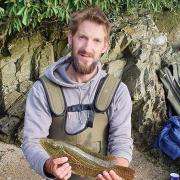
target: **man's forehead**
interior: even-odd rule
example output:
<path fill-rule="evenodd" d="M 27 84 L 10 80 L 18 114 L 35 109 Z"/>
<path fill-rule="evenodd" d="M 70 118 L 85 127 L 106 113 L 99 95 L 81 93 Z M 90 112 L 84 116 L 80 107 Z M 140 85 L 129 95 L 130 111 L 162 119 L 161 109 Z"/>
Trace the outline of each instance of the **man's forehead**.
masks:
<path fill-rule="evenodd" d="M 77 31 L 78 34 L 86 35 L 90 35 L 94 37 L 95 38 L 103 38 L 107 36 L 107 32 L 105 26 L 101 24 L 99 24 L 95 22 L 93 22 L 86 20 L 79 24 Z"/>

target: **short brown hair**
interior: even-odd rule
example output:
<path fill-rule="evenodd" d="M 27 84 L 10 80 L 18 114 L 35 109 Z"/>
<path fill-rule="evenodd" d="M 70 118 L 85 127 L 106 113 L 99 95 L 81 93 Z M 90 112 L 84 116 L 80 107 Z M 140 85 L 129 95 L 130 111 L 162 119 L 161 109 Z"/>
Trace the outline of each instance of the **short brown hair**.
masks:
<path fill-rule="evenodd" d="M 73 13 L 69 24 L 69 28 L 73 36 L 75 34 L 79 26 L 82 22 L 86 20 L 94 22 L 100 25 L 103 25 L 105 28 L 107 32 L 107 37 L 109 40 L 110 29 L 111 31 L 111 25 L 108 19 L 104 13 L 97 7 L 93 8 L 90 8 L 84 9 L 80 11 Z"/>

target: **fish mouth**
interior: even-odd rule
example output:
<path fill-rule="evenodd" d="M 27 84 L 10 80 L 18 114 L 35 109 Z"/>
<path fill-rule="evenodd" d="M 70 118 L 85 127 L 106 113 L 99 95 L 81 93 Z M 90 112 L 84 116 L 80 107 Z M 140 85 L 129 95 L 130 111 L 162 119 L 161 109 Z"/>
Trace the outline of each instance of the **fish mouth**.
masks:
<path fill-rule="evenodd" d="M 40 141 L 40 143 L 44 148 L 45 143 L 47 143 L 48 139 L 46 138 L 40 138 L 39 143 Z"/>
<path fill-rule="evenodd" d="M 40 143 L 46 142 L 45 141 L 46 138 L 40 138 Z"/>
<path fill-rule="evenodd" d="M 43 147 L 46 147 L 47 144 L 54 146 L 58 146 L 57 141 L 56 139 L 42 138 L 41 137 L 39 141 L 40 143 Z"/>

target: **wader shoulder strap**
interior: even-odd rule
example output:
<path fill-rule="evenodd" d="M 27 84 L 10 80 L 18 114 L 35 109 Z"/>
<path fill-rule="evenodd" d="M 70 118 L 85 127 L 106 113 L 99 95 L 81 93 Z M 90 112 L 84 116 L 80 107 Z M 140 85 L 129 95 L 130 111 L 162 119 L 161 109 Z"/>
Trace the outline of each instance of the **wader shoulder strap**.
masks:
<path fill-rule="evenodd" d="M 104 78 L 103 78 L 98 86 L 97 91 L 95 96 L 94 105 L 96 110 L 101 112 L 105 112 L 108 108 L 119 85 L 121 81 L 121 79 L 113 76 L 114 75 L 108 75 Z M 61 87 L 52 82 L 47 78 L 44 76 L 43 76 L 39 78 L 45 90 L 45 91 L 49 104 L 51 110 L 54 115 L 59 116 L 65 112 L 65 109 L 66 105 L 63 93 Z"/>
<path fill-rule="evenodd" d="M 121 79 L 120 77 L 116 77 L 112 75 L 108 74 L 104 80 L 103 78 L 98 87 L 98 88 L 95 98 L 95 106 L 96 110 L 103 112 L 105 112 L 108 108 L 114 96 L 117 89 L 118 88 L 121 81 Z"/>
<path fill-rule="evenodd" d="M 54 83 L 44 76 L 42 76 L 41 78 L 40 76 L 40 81 L 41 81 L 43 86 L 45 90 L 45 91 L 49 104 L 51 110 L 54 115 L 58 116 L 64 113 L 65 109 L 65 102 L 63 93 L 61 87 Z"/>

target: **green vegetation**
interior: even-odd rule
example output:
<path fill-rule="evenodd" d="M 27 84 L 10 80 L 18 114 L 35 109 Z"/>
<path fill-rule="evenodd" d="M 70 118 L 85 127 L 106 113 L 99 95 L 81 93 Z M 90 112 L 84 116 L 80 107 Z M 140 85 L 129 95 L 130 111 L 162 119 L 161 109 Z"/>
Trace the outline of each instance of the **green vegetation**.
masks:
<path fill-rule="evenodd" d="M 95 6 L 99 6 L 107 14 L 111 17 L 118 15 L 121 12 L 142 9 L 144 9 L 156 12 L 158 11 L 162 11 L 163 9 L 167 9 L 171 11 L 180 9 L 180 5 L 177 0 L 7 0 L 5 1 L 0 1 L 0 24 L 6 23 L 8 30 L 8 34 L 11 34 L 12 32 L 19 31 L 25 27 L 30 27 L 34 28 L 35 27 L 45 20 L 51 21 L 55 20 L 65 24 L 67 23 L 69 19 L 71 14 L 75 11 L 85 7 Z"/>

